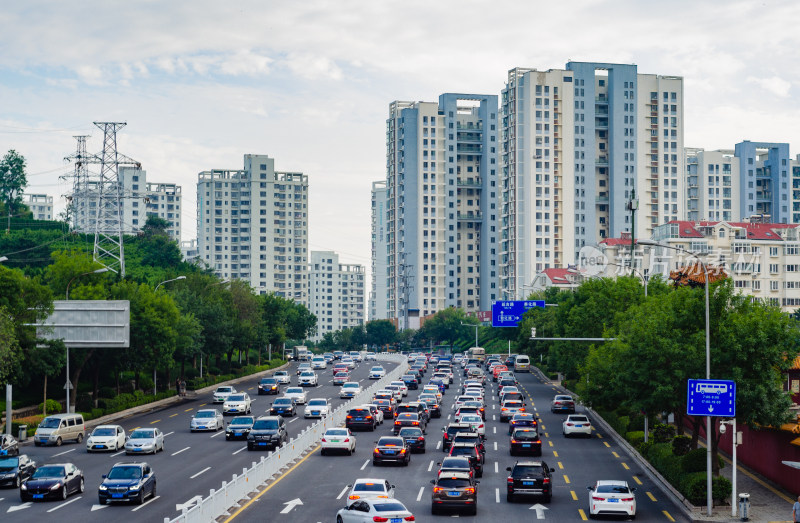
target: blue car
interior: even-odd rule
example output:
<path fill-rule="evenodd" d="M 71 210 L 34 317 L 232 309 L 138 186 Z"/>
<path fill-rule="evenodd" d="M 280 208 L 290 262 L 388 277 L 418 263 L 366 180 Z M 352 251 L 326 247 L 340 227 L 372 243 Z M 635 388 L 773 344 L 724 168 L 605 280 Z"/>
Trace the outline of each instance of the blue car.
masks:
<path fill-rule="evenodd" d="M 445 393 L 446 386 L 443 380 L 439 379 L 431 379 L 429 383 L 431 385 L 435 385 L 439 388 L 440 393 L 444 395 Z"/>
<path fill-rule="evenodd" d="M 147 497 L 156 497 L 156 475 L 147 462 L 121 462 L 115 464 L 107 474 L 102 476 L 103 480 L 98 489 L 99 504 L 104 505 L 109 502 L 132 502 L 141 505 Z"/>

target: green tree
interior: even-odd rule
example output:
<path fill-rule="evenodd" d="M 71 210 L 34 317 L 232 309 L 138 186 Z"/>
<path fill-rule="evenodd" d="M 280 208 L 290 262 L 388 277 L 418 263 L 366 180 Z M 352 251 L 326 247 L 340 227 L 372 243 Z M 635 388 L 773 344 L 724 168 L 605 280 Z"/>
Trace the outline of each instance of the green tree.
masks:
<path fill-rule="evenodd" d="M 66 359 L 66 348 L 62 340 L 40 340 L 33 347 L 28 350 L 25 356 L 25 363 L 24 367 L 25 373 L 34 376 L 41 377 L 43 382 L 43 402 L 45 406 L 44 414 L 46 415 L 48 377 L 56 377 L 63 370 Z"/>
<path fill-rule="evenodd" d="M 10 315 L 5 307 L 0 306 L 0 383 L 8 383 L 15 371 L 21 355 L 19 344 L 16 335 L 16 331 L 14 323 Z"/>
<path fill-rule="evenodd" d="M 426 321 L 422 328 L 427 338 L 435 341 L 437 344 L 444 343 L 450 344 L 466 333 L 471 333 L 474 331 L 461 323 L 477 324 L 477 318 L 467 317 L 463 310 L 459 308 L 450 307 L 437 312 L 434 316 Z"/>
<path fill-rule="evenodd" d="M 384 346 L 395 342 L 397 335 L 397 330 L 390 320 L 374 320 L 366 323 L 365 328 L 366 332 L 367 342 L 370 345 Z"/>
<path fill-rule="evenodd" d="M 0 200 L 4 203 L 7 213 L 8 218 L 7 227 L 7 232 L 10 232 L 11 217 L 17 207 L 21 205 L 21 196 L 27 184 L 27 179 L 25 171 L 26 167 L 26 163 L 25 158 L 14 150 L 9 150 L 7 154 L 0 160 Z"/>

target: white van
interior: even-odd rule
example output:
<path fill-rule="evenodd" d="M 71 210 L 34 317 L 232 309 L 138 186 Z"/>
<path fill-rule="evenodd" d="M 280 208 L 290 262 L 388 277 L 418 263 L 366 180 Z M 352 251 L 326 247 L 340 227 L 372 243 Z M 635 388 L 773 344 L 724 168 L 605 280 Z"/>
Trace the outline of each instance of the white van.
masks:
<path fill-rule="evenodd" d="M 530 358 L 526 355 L 518 355 L 514 361 L 514 372 L 530 372 Z"/>

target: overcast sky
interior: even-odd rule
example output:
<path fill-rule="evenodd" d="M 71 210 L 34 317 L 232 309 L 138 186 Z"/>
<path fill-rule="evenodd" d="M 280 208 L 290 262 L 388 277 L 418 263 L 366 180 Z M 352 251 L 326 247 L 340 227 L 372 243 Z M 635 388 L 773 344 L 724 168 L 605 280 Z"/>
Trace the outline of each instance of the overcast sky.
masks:
<path fill-rule="evenodd" d="M 119 136 L 119 151 L 143 163 L 149 180 L 183 185 L 183 240 L 196 237 L 196 173 L 213 168 L 242 168 L 245 153 L 269 154 L 277 170 L 305 172 L 309 178 L 310 250 L 336 249 L 344 262 L 370 264 L 370 183 L 385 178 L 385 121 L 391 100 L 435 100 L 443 92 L 499 94 L 512 67 L 564 68 L 567 60 L 636 63 L 641 73 L 684 76 L 686 147 L 729 148 L 742 139 L 789 142 L 794 155 L 800 145 L 800 103 L 797 97 L 800 5 L 798 1 L 614 1 L 572 0 L 565 2 L 523 0 L 391 1 L 126 1 L 25 1 L 4 3 L 0 18 L 0 154 L 13 147 L 28 160 L 29 192 L 53 194 L 59 211 L 72 182 L 58 178 L 72 171 L 61 159 L 75 151 L 75 134 L 90 134 L 89 151 L 100 151 L 103 137 L 92 121 L 125 121 L 128 125 Z"/>

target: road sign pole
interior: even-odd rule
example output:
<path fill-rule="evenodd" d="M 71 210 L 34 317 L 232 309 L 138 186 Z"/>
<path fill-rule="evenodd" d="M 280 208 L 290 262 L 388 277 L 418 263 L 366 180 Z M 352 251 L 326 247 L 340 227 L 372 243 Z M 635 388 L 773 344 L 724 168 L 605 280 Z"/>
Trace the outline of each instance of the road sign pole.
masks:
<path fill-rule="evenodd" d="M 70 414 L 70 393 L 71 393 L 69 385 L 70 383 L 70 368 L 69 363 L 70 357 L 69 344 L 66 347 L 66 384 L 65 389 L 66 387 L 66 412 Z"/>
<path fill-rule="evenodd" d="M 6 384 L 6 417 L 5 430 L 6 434 L 11 435 L 12 433 L 11 421 L 12 419 L 12 384 Z"/>

